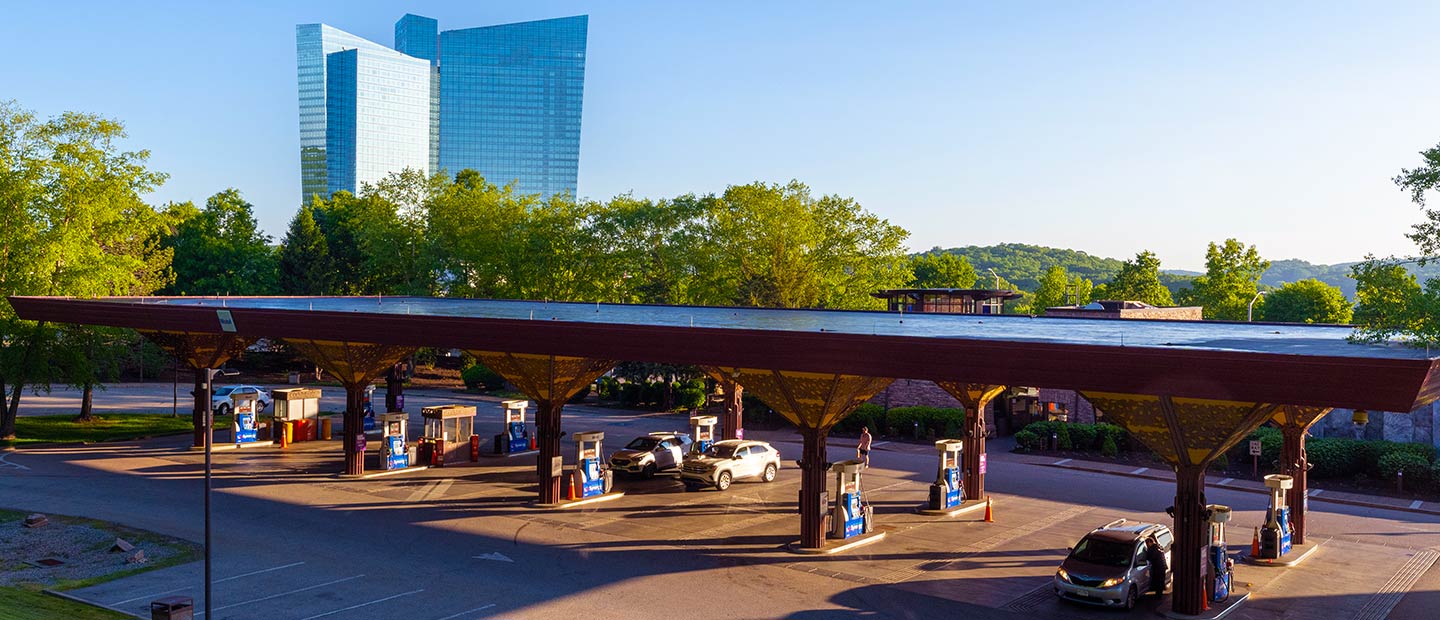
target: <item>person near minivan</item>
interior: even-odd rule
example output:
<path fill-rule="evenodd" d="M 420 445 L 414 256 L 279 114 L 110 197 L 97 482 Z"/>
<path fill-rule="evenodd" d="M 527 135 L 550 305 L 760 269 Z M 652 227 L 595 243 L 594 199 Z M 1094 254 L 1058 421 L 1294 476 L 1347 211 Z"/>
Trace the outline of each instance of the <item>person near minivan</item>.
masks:
<path fill-rule="evenodd" d="M 1145 540 L 1147 560 L 1150 566 L 1150 587 L 1157 595 L 1164 593 L 1168 568 L 1164 552 L 1155 538 L 1151 536 Z"/>

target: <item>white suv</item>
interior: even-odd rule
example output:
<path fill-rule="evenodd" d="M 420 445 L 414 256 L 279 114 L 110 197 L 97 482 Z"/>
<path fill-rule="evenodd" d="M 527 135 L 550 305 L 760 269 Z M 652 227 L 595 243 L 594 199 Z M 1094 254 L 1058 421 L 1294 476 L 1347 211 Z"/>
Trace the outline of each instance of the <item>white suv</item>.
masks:
<path fill-rule="evenodd" d="M 681 480 L 688 490 L 695 490 L 703 486 L 712 486 L 721 491 L 727 490 L 735 479 L 757 478 L 763 482 L 773 482 L 781 465 L 780 452 L 764 441 L 726 440 L 715 443 L 702 454 L 687 458 L 681 467 Z"/>

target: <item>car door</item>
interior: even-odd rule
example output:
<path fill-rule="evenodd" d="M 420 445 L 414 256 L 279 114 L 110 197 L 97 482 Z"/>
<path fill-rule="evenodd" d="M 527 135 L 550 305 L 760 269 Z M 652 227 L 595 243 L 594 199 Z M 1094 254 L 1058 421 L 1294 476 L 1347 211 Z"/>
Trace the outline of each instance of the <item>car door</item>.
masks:
<path fill-rule="evenodd" d="M 757 477 L 763 472 L 768 453 L 764 446 L 756 445 L 751 445 L 746 457 L 748 476 Z"/>
<path fill-rule="evenodd" d="M 1147 550 L 1145 544 L 1137 544 L 1133 556 L 1131 575 L 1131 580 L 1138 593 L 1151 590 L 1151 580 L 1153 577 L 1147 555 Z"/>
<path fill-rule="evenodd" d="M 736 449 L 734 458 L 731 465 L 732 479 L 738 479 L 749 476 L 750 458 L 750 450 L 749 446 L 743 446 Z"/>
<path fill-rule="evenodd" d="M 655 451 L 657 469 L 665 469 L 673 467 L 679 462 L 678 453 L 678 449 L 673 439 L 665 439 L 659 443 Z"/>

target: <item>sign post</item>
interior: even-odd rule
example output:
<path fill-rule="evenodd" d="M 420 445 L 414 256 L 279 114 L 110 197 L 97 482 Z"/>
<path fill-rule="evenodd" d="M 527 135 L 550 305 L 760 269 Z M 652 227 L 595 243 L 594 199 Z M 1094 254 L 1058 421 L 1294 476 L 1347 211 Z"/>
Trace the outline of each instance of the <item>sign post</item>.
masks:
<path fill-rule="evenodd" d="M 1262 451 L 1261 440 L 1249 440 L 1249 452 L 1252 457 L 1252 475 L 1259 477 L 1258 476 L 1258 460 Z"/>

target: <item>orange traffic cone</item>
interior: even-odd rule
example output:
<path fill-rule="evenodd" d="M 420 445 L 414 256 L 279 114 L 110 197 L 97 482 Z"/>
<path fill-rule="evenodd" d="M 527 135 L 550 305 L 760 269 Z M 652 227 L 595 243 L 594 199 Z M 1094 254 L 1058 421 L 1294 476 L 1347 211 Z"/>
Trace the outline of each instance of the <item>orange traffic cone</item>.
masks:
<path fill-rule="evenodd" d="M 1250 553 L 1252 558 L 1258 558 L 1260 553 L 1260 544 L 1258 534 L 1258 527 L 1256 527 L 1254 531 L 1254 536 L 1252 539 L 1252 543 Z"/>
<path fill-rule="evenodd" d="M 991 500 L 988 496 L 986 499 L 986 504 L 984 516 L 984 522 L 990 523 L 994 522 L 993 517 L 992 508 L 992 504 Z"/>

